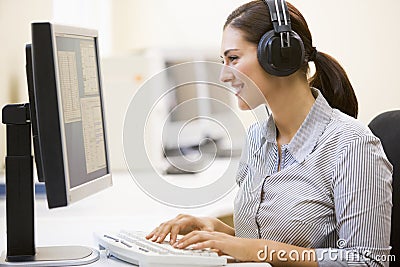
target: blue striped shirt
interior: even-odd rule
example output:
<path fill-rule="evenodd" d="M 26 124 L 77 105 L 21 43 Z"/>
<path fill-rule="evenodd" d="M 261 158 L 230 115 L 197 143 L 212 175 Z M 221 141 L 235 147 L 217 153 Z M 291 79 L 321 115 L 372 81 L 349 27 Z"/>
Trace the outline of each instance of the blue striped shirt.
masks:
<path fill-rule="evenodd" d="M 249 129 L 246 145 L 241 158 L 237 178 L 239 189 L 235 200 L 234 211 L 235 234 L 239 237 L 267 239 L 308 248 L 315 248 L 319 266 L 350 266 L 387 266 L 388 262 L 382 261 L 390 252 L 390 233 L 392 200 L 392 167 L 385 155 L 379 139 L 372 134 L 370 130 L 359 122 L 336 109 L 331 108 L 319 90 L 312 88 L 313 94 L 316 99 L 309 113 L 290 143 L 281 146 L 280 170 L 278 170 L 279 156 L 276 138 L 276 127 L 272 116 L 266 121 L 253 124 Z M 336 254 L 325 253 L 328 248 L 335 248 Z"/>

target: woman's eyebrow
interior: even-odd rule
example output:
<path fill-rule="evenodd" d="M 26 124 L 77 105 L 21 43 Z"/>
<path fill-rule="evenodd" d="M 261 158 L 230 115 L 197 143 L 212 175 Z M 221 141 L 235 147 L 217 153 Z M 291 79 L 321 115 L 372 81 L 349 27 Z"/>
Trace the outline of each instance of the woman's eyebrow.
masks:
<path fill-rule="evenodd" d="M 237 51 L 240 49 L 228 49 L 224 51 L 224 56 L 227 56 L 228 53 L 232 51 Z"/>

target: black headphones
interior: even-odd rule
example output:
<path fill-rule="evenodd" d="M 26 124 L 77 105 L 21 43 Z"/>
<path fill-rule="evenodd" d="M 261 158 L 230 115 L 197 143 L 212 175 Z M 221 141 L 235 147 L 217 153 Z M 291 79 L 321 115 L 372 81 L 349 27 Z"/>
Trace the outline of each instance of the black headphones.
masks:
<path fill-rule="evenodd" d="M 264 0 L 268 6 L 273 26 L 273 30 L 266 32 L 261 38 L 258 44 L 257 55 L 259 63 L 267 73 L 276 76 L 287 76 L 297 71 L 304 62 L 305 52 L 304 45 L 299 35 L 291 29 L 291 24 L 289 12 L 285 0 Z"/>

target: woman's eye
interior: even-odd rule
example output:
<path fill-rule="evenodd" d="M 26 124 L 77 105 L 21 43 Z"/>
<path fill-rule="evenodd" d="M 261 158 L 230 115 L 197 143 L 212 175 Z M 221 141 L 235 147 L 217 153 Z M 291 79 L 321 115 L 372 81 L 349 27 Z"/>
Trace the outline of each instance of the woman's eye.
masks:
<path fill-rule="evenodd" d="M 231 60 L 231 62 L 239 58 L 236 56 L 229 56 L 228 58 L 230 62 Z"/>
<path fill-rule="evenodd" d="M 238 59 L 238 56 L 228 56 L 227 59 L 228 59 L 228 63 L 232 62 Z M 223 64 L 225 64 L 225 60 L 222 59 L 221 62 Z"/>

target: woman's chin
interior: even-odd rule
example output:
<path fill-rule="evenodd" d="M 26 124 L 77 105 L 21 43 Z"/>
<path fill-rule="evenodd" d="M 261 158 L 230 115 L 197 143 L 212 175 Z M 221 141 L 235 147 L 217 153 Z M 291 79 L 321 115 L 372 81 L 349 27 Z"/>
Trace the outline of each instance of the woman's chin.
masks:
<path fill-rule="evenodd" d="M 249 105 L 244 101 L 243 100 L 241 97 L 238 97 L 238 106 L 240 110 L 249 110 L 251 109 Z"/>

